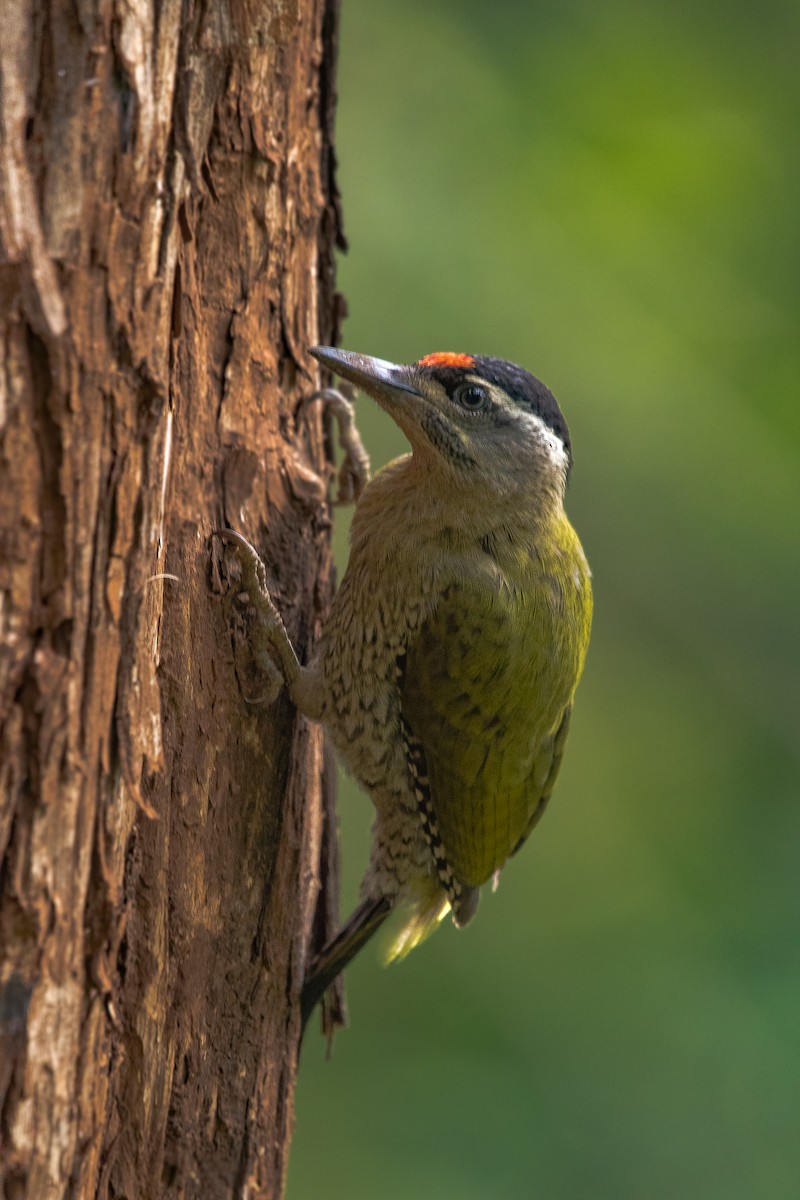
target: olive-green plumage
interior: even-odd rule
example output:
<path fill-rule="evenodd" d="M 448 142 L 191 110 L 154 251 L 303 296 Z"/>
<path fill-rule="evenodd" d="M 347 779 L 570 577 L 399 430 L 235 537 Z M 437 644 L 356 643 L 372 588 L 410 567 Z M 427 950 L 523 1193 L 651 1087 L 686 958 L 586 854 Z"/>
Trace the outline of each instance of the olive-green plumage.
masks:
<path fill-rule="evenodd" d="M 478 887 L 497 871 L 525 837 L 553 779 L 556 739 L 569 710 L 586 647 L 591 610 L 574 533 L 563 518 L 559 554 L 524 551 L 505 556 L 495 547 L 495 557 L 480 564 L 473 577 L 449 586 L 407 650 L 407 669 L 401 692 L 401 706 L 423 746 L 429 770 L 431 798 L 443 844 L 456 875 L 465 883 Z M 583 593 L 576 591 L 572 573 L 580 572 Z"/>
<path fill-rule="evenodd" d="M 472 918 L 481 888 L 524 842 L 545 808 L 557 776 L 590 633 L 592 602 L 589 568 L 562 504 L 572 458 L 568 430 L 557 404 L 545 386 L 522 369 L 496 359 L 438 353 L 404 367 L 346 352 L 321 347 L 312 354 L 375 397 L 408 436 L 413 452 L 383 469 L 357 499 L 348 568 L 332 607 L 315 663 L 299 667 L 279 617 L 250 561 L 251 594 L 260 610 L 266 643 L 282 664 L 292 697 L 306 716 L 323 721 L 344 761 L 376 805 L 372 850 L 359 908 L 312 972 L 305 994 L 305 1012 L 393 907 L 405 913 L 389 956 L 404 954 L 429 933 L 450 906 L 459 926 Z M 357 494 L 365 460 L 342 399 L 337 395 L 335 413 L 343 421 L 348 455 L 345 470 Z"/>

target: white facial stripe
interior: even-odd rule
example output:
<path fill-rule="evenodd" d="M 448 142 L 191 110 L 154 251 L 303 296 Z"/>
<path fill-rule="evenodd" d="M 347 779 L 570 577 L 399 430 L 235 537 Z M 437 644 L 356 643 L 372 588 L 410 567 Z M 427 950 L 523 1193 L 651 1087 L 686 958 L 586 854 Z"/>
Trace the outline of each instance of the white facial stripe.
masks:
<path fill-rule="evenodd" d="M 566 471 L 568 464 L 568 455 L 563 441 L 554 431 L 550 429 L 540 417 L 533 413 L 518 409 L 518 419 L 534 434 L 541 445 L 545 448 L 554 467 Z"/>

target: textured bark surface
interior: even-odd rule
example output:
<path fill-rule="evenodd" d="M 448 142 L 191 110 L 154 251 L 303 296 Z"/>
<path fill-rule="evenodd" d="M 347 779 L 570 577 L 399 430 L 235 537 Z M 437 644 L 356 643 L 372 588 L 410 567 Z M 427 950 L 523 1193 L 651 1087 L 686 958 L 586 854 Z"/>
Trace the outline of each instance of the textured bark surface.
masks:
<path fill-rule="evenodd" d="M 0 687 L 0 1174 L 6 1199 L 277 1196 L 283 1185 L 299 1039 L 298 991 L 306 959 L 333 921 L 336 879 L 319 875 L 325 787 L 322 734 L 298 718 L 284 697 L 271 709 L 245 702 L 259 688 L 241 668 L 226 562 L 210 531 L 229 523 L 256 541 L 272 566 L 275 593 L 301 656 L 313 645 L 331 588 L 326 439 L 317 410 L 300 405 L 318 383 L 306 347 L 337 334 L 332 251 L 339 234 L 331 145 L 336 0 L 0 0 Z"/>

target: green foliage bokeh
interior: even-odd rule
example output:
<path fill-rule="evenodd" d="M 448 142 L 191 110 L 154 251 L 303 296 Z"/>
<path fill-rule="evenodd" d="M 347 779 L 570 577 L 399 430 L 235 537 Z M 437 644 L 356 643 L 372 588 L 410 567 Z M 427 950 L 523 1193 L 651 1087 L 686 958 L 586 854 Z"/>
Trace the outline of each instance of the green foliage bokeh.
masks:
<path fill-rule="evenodd" d="M 561 779 L 546 819 L 463 934 L 447 925 L 406 961 L 385 971 L 370 948 L 348 972 L 351 1023 L 329 1064 L 313 1027 L 304 1047 L 288 1199 L 405 1200 L 409 1197 L 469 1200 L 794 1200 L 800 1187 L 798 847 L 800 843 L 800 425 L 798 339 L 800 164 L 794 142 L 799 11 L 795 1 L 667 4 L 450 0 L 344 0 L 337 137 L 349 254 L 340 263 L 340 285 L 350 304 L 344 346 L 400 362 L 442 349 L 494 354 L 526 364 L 556 392 L 570 424 L 576 461 L 567 505 L 594 569 L 597 619 Z M 371 806 L 348 781 L 340 790 L 346 905 L 352 904 L 367 855 Z M 388 419 L 362 399 L 360 425 L 377 466 L 405 448 Z"/>

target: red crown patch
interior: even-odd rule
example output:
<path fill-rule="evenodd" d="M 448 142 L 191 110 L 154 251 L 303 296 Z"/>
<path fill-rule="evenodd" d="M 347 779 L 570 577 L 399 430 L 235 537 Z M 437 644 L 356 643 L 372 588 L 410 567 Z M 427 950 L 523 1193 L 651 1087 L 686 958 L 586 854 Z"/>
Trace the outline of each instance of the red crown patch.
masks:
<path fill-rule="evenodd" d="M 428 367 L 438 367 L 465 368 L 474 365 L 474 357 L 468 354 L 463 353 L 445 352 L 437 352 L 428 355 L 419 360 L 418 365 Z"/>

